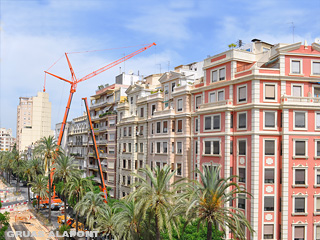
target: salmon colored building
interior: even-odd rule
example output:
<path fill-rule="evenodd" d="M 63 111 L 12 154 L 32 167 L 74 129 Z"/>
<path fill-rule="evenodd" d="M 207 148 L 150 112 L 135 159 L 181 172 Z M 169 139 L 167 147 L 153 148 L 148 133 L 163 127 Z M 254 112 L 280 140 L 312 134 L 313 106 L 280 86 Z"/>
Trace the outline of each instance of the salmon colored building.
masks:
<path fill-rule="evenodd" d="M 233 49 L 205 59 L 204 64 L 204 81 L 193 88 L 192 92 L 192 106 L 193 111 L 191 124 L 192 140 L 192 166 L 200 168 L 210 164 L 222 166 L 221 175 L 225 177 L 232 175 L 238 175 L 238 183 L 253 195 L 251 199 L 240 198 L 229 205 L 241 208 L 251 223 L 255 232 L 251 237 L 247 231 L 247 239 L 320 239 L 320 83 L 320 44 L 314 43 L 310 46 L 305 43 L 285 44 L 272 45 L 255 39 L 251 43 L 240 49 Z M 197 179 L 197 175 L 192 176 Z"/>

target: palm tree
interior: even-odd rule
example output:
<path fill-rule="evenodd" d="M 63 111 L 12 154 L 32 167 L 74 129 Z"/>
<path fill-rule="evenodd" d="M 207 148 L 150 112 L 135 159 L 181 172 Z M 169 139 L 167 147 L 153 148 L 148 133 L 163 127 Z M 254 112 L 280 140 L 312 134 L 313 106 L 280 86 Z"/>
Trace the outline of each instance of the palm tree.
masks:
<path fill-rule="evenodd" d="M 245 216 L 240 209 L 233 207 L 229 207 L 229 202 L 238 198 L 238 194 L 248 195 L 248 193 L 240 189 L 239 185 L 237 183 L 230 181 L 232 178 L 236 178 L 236 176 L 232 176 L 226 179 L 219 177 L 221 167 L 215 167 L 211 166 L 204 166 L 203 172 L 197 169 L 196 171 L 200 176 L 200 182 L 196 181 L 191 182 L 185 190 L 184 194 L 182 196 L 188 201 L 184 204 L 187 205 L 186 214 L 187 219 L 200 219 L 199 225 L 201 223 L 207 224 L 207 240 L 212 239 L 212 226 L 214 225 L 217 229 L 221 228 L 225 234 L 227 226 L 233 234 L 236 239 L 245 239 L 245 233 L 242 229 L 243 226 L 247 227 L 252 234 L 253 230 Z"/>
<path fill-rule="evenodd" d="M 54 177 L 56 179 L 62 179 L 62 180 L 64 184 L 64 206 L 65 212 L 64 210 L 65 219 L 67 219 L 67 213 L 66 204 L 67 200 L 66 195 L 68 194 L 66 186 L 66 184 L 71 178 L 76 176 L 80 176 L 81 172 L 78 168 L 78 167 L 74 162 L 74 158 L 61 154 L 55 160 L 55 162 L 52 167 L 55 168 L 55 172 Z"/>
<path fill-rule="evenodd" d="M 20 171 L 22 175 L 26 180 L 27 181 L 28 193 L 28 201 L 30 204 L 30 185 L 34 174 L 33 173 L 32 168 L 30 163 L 32 162 L 30 161 L 23 161 L 21 165 L 20 166 Z"/>
<path fill-rule="evenodd" d="M 149 166 L 139 169 L 139 171 L 142 175 L 138 174 L 133 174 L 139 181 L 135 182 L 134 187 L 137 187 L 136 191 L 132 192 L 129 199 L 135 199 L 139 206 L 138 206 L 144 215 L 145 216 L 148 212 L 154 216 L 155 226 L 155 236 L 157 240 L 161 239 L 160 238 L 160 231 L 166 228 L 170 236 L 173 228 L 177 230 L 177 224 L 179 221 L 175 211 L 175 206 L 177 199 L 177 191 L 181 190 L 181 185 L 176 182 L 170 185 L 170 183 L 176 171 L 171 172 L 171 168 L 166 165 L 161 169 L 157 166 L 153 172 Z M 146 175 L 148 180 L 144 175 Z"/>
<path fill-rule="evenodd" d="M 109 239 L 118 239 L 117 235 L 118 235 L 115 228 L 116 224 L 114 223 L 114 219 L 115 209 L 106 204 L 106 209 L 98 214 L 96 221 L 96 229 L 104 235 L 109 236 Z M 124 231 L 126 229 L 121 229 L 121 231 Z M 123 238 L 126 239 L 130 239 L 128 238 Z"/>
<path fill-rule="evenodd" d="M 80 202 L 80 201 L 84 196 L 88 190 L 90 191 L 94 190 L 93 189 L 92 181 L 86 178 L 82 178 L 78 176 L 72 176 L 71 178 L 66 185 L 66 192 L 70 193 L 69 194 L 69 201 L 72 199 L 76 200 L 76 202 Z M 76 233 L 78 230 L 78 218 L 79 212 L 76 212 Z"/>
<path fill-rule="evenodd" d="M 86 218 L 86 222 L 88 226 L 90 229 L 94 229 L 95 227 L 96 220 L 101 216 L 98 215 L 103 214 L 108 214 L 106 209 L 109 207 L 105 202 L 104 195 L 103 191 L 99 193 L 87 192 L 85 196 L 81 199 L 81 201 L 76 204 L 75 209 L 76 212 L 79 212 L 80 216 L 84 216 Z"/>
<path fill-rule="evenodd" d="M 46 197 L 48 197 L 47 186 L 47 178 L 42 175 L 37 175 L 34 181 L 31 185 L 32 191 L 38 194 L 38 210 L 36 211 L 39 211 L 40 207 L 40 199 L 42 199 Z"/>
<path fill-rule="evenodd" d="M 120 239 L 140 239 L 140 231 L 141 233 L 140 225 L 143 219 L 143 212 L 139 209 L 138 205 L 134 200 L 124 199 L 114 204 L 114 210 L 116 213 L 113 218 L 112 221 L 117 228 L 117 232 L 118 231 L 120 235 Z"/>
<path fill-rule="evenodd" d="M 57 157 L 60 153 L 59 151 L 59 147 L 55 141 L 53 136 L 48 136 L 50 137 L 44 137 L 40 139 L 35 148 L 35 153 L 38 153 L 44 156 L 44 165 L 45 171 L 48 175 L 49 197 L 49 223 L 51 223 L 51 195 L 52 189 L 51 182 L 52 180 L 50 174 L 51 174 L 50 169 L 53 159 Z"/>

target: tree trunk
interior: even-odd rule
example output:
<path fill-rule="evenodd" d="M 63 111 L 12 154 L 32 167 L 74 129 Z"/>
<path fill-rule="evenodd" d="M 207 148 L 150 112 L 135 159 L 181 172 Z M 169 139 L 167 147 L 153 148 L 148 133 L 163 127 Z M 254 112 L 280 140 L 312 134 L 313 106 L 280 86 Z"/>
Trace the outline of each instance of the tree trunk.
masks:
<path fill-rule="evenodd" d="M 155 214 L 155 218 L 156 232 L 156 240 L 160 240 L 160 232 L 158 224 L 158 218 Z"/>
<path fill-rule="evenodd" d="M 19 175 L 17 173 L 17 178 L 16 182 L 17 180 L 16 185 L 16 192 L 18 192 L 19 188 Z"/>
<path fill-rule="evenodd" d="M 37 202 L 38 206 L 37 212 L 39 212 L 40 208 L 40 192 L 37 198 Z"/>
<path fill-rule="evenodd" d="M 208 222 L 207 231 L 207 240 L 212 240 L 212 222 L 210 221 Z"/>
<path fill-rule="evenodd" d="M 66 192 L 64 192 L 64 216 L 66 226 L 67 224 L 67 214 L 66 203 L 67 199 L 66 196 Z M 64 187 L 66 183 L 66 182 L 65 178 L 64 181 Z M 66 240 L 66 237 L 64 237 L 64 240 Z"/>
<path fill-rule="evenodd" d="M 51 224 L 51 177 L 49 169 L 49 161 L 47 161 L 48 163 L 48 171 L 49 187 L 49 210 L 48 208 L 49 212 L 49 224 Z"/>
<path fill-rule="evenodd" d="M 30 203 L 30 184 L 28 182 L 28 203 Z"/>
<path fill-rule="evenodd" d="M 77 237 L 78 227 L 78 211 L 76 211 L 76 235 Z M 80 199 L 79 193 L 77 197 L 78 197 L 78 201 L 79 203 Z M 78 239 L 78 237 L 75 238 Z"/>

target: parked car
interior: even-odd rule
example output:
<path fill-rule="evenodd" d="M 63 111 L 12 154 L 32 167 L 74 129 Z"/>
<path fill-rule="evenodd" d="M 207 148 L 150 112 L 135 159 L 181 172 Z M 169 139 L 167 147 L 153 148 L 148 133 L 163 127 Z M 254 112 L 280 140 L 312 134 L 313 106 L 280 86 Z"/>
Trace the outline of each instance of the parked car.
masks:
<path fill-rule="evenodd" d="M 57 210 L 58 212 L 59 208 L 60 210 L 61 204 L 57 203 L 53 203 L 52 205 L 51 203 L 51 210 Z"/>

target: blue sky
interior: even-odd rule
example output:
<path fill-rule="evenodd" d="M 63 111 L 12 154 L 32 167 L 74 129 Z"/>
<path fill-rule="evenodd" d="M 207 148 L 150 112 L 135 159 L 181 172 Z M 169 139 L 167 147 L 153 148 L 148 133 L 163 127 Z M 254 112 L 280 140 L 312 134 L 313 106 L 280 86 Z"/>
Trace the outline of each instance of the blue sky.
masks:
<path fill-rule="evenodd" d="M 197 0 L 154 1 L 138 0 L 131 1 L 87 0 L 1 0 L 1 23 L 0 116 L 0 127 L 12 128 L 16 132 L 16 109 L 20 96 L 33 96 L 43 89 L 44 72 L 66 52 L 105 49 L 138 45 L 156 42 L 157 46 L 153 47 L 120 65 L 79 85 L 72 104 L 69 119 L 81 115 L 84 108 L 80 98 L 93 95 L 98 85 L 107 83 L 112 84 L 120 69 L 146 75 L 160 72 L 159 63 L 163 72 L 176 66 L 202 60 L 208 56 L 227 50 L 229 44 L 241 39 L 247 44 L 255 37 L 271 43 L 293 43 L 291 21 L 295 26 L 294 42 L 307 40 L 310 45 L 320 34 L 319 0 L 301 1 L 288 0 L 242 1 L 227 0 L 223 1 Z M 71 61 L 79 78 L 94 70 L 140 48 L 140 47 L 129 48 L 91 53 L 70 55 Z M 52 103 L 52 129 L 57 121 L 61 123 L 69 91 L 68 84 L 48 76 L 46 88 Z M 50 71 L 56 74 L 70 78 L 64 57 Z"/>

